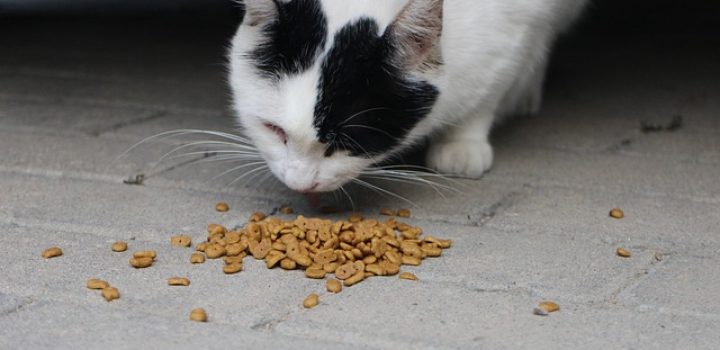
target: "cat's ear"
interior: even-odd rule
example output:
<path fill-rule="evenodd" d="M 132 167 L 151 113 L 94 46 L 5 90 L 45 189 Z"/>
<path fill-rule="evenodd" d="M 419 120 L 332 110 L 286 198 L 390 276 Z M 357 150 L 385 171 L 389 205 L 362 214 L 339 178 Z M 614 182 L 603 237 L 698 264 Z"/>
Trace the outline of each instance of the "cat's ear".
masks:
<path fill-rule="evenodd" d="M 243 2 L 245 13 L 243 21 L 243 24 L 249 26 L 258 26 L 269 22 L 275 19 L 278 14 L 278 8 L 275 0 L 244 0 Z"/>
<path fill-rule="evenodd" d="M 442 32 L 443 14 L 443 0 L 411 0 L 400 12 L 384 34 L 394 51 L 393 56 L 393 63 L 403 68 L 413 70 L 427 68 L 438 65 L 440 61 L 439 40 Z"/>

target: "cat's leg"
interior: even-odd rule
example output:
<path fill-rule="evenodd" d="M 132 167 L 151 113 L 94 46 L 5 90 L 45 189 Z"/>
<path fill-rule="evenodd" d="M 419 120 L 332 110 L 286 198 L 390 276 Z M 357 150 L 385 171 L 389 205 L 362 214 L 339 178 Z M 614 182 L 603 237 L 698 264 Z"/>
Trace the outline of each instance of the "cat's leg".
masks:
<path fill-rule="evenodd" d="M 543 93 L 543 88 L 547 67 L 547 61 L 546 57 L 536 57 L 534 64 L 528 64 L 524 70 L 518 76 L 512 86 L 505 95 L 499 106 L 498 115 L 502 117 L 507 116 L 525 116 L 537 114 L 541 109 Z"/>
<path fill-rule="evenodd" d="M 491 167 L 493 160 L 493 150 L 487 139 L 494 119 L 494 113 L 478 113 L 460 122 L 460 124 L 449 128 L 441 134 L 433 138 L 427 154 L 427 160 L 428 166 L 444 174 L 473 178 L 478 178 Z"/>

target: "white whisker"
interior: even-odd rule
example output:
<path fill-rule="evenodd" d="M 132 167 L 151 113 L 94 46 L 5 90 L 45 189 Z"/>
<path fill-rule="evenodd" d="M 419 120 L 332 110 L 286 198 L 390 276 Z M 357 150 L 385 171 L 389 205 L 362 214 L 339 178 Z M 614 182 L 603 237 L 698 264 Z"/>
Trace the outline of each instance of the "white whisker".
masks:
<path fill-rule="evenodd" d="M 352 181 L 357 183 L 368 188 L 381 192 L 401 200 L 413 206 L 414 207 L 418 207 L 415 203 L 408 199 L 393 192 L 387 190 L 380 187 L 359 179 L 352 179 Z"/>
<path fill-rule="evenodd" d="M 269 170 L 267 166 L 268 165 L 262 165 L 249 171 L 238 177 L 224 187 L 228 188 L 245 177 L 258 171 L 263 170 Z"/>
<path fill-rule="evenodd" d="M 264 164 L 264 161 L 259 161 L 261 162 L 256 162 L 246 163 L 236 167 L 234 167 L 223 172 L 213 177 L 212 180 L 216 180 L 220 178 L 225 175 L 235 171 L 238 170 L 251 166 Z"/>
<path fill-rule="evenodd" d="M 356 210 L 356 207 L 354 202 L 352 198 L 345 188 L 342 185 L 338 187 L 340 191 L 345 194 L 345 195 L 348 199 L 351 205 L 353 211 Z"/>

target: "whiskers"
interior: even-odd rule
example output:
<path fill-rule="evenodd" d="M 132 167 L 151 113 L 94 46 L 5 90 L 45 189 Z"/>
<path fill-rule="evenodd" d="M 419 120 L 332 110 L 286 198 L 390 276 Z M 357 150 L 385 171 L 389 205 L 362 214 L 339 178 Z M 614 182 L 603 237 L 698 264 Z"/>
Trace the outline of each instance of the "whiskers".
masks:
<path fill-rule="evenodd" d="M 148 178 L 181 166 L 214 164 L 211 182 L 223 181 L 222 191 L 238 184 L 251 185 L 255 188 L 274 188 L 266 185 L 271 181 L 277 182 L 264 158 L 248 138 L 223 132 L 193 129 L 182 129 L 164 132 L 148 137 L 133 145 L 112 161 L 111 165 L 140 147 L 163 141 L 168 149 L 156 159 L 144 174 Z M 418 188 L 432 190 L 444 199 L 448 193 L 459 193 L 464 184 L 425 167 L 410 165 L 388 165 L 370 167 L 360 172 L 360 176 L 339 187 L 332 194 L 337 200 L 345 198 L 354 211 L 360 199 L 366 197 L 361 193 L 354 195 L 354 188 L 369 190 L 388 198 L 401 201 L 415 208 L 420 206 L 401 191 L 406 185 L 413 186 L 412 192 Z M 169 163 L 168 167 L 155 171 L 161 165 Z M 342 138 L 347 142 L 356 142 L 350 138 Z"/>
<path fill-rule="evenodd" d="M 360 178 L 351 180 L 352 183 L 382 195 L 391 197 L 402 201 L 416 208 L 420 206 L 417 203 L 397 192 L 393 191 L 386 187 L 382 187 L 378 182 L 386 182 L 410 185 L 431 189 L 444 199 L 448 193 L 460 193 L 462 188 L 466 186 L 462 183 L 439 173 L 432 169 L 423 166 L 407 165 L 388 165 L 386 166 L 378 166 L 369 168 L 361 172 Z"/>
<path fill-rule="evenodd" d="M 156 168 L 162 164 L 175 160 L 183 159 L 182 165 L 209 163 L 213 162 L 222 164 L 229 163 L 229 169 L 222 171 L 211 179 L 215 181 L 230 175 L 235 175 L 222 189 L 225 189 L 243 180 L 247 183 L 261 175 L 265 175 L 262 180 L 264 182 L 271 178 L 271 172 L 259 151 L 254 147 L 250 140 L 242 136 L 224 132 L 194 129 L 179 129 L 153 135 L 142 140 L 133 145 L 113 160 L 109 165 L 128 155 L 141 146 L 161 141 L 175 140 L 181 138 L 193 138 L 197 136 L 210 137 L 210 139 L 197 140 L 193 139 L 181 142 L 155 160 L 147 173 L 156 174 Z M 157 172 L 158 173 L 169 170 L 165 169 Z M 169 169 L 176 167 L 172 165 Z"/>

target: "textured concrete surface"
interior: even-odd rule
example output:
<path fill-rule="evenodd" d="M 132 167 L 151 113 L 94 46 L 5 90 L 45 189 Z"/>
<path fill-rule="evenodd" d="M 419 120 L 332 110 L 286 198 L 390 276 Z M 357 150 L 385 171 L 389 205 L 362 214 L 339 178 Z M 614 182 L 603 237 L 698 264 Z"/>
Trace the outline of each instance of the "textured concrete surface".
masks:
<path fill-rule="evenodd" d="M 416 204 L 411 222 L 434 234 L 454 239 L 454 246 L 441 257 L 407 269 L 418 275 L 419 282 L 377 277 L 334 296 L 324 292 L 324 284 L 295 273 L 265 269 L 262 263 L 248 260 L 244 273 L 226 277 L 215 260 L 199 266 L 187 263 L 190 250 L 170 247 L 169 236 L 183 232 L 200 241 L 209 222 L 240 226 L 254 210 L 270 211 L 287 204 L 304 214 L 317 215 L 302 199 L 266 177 L 226 186 L 234 177 L 213 178 L 229 165 L 210 161 L 199 154 L 156 164 L 160 156 L 190 138 L 167 139 L 142 146 L 116 161 L 111 161 L 141 139 L 170 129 L 189 128 L 235 131 L 227 107 L 221 53 L 226 28 L 190 23 L 44 21 L 27 31 L 26 20 L 2 22 L 0 62 L 0 336 L 0 349 L 151 348 L 221 348 L 524 349 L 716 349 L 720 341 L 720 143 L 720 72 L 717 40 L 656 36 L 608 40 L 570 41 L 555 58 L 545 106 L 539 116 L 513 120 L 498 128 L 493 136 L 497 157 L 494 169 L 480 180 L 457 183 L 458 193 L 393 183 L 381 184 Z M 371 216 L 381 207 L 406 207 L 404 200 L 353 189 L 357 209 Z M 121 290 L 122 298 L 109 304 L 83 284 L 90 277 L 104 278 Z M 160 259 L 149 269 L 135 270 L 126 265 L 131 250 L 156 249 Z M 683 116 L 684 126 L 672 132 L 642 133 L 641 122 L 666 124 L 676 115 Z M 532 308 L 545 298 L 559 302 L 562 310 L 545 317 L 533 315 Z M 189 310 L 204 306 L 211 320 L 206 325 L 187 321 Z M 321 304 L 311 311 L 301 308 L 302 299 L 312 291 L 321 294 Z M 176 274 L 191 278 L 188 288 L 167 287 L 165 279 Z M 43 248 L 61 246 L 66 255 L 49 261 L 39 257 Z M 129 241 L 129 252 L 113 254 L 109 248 L 116 239 Z M 125 185 L 122 180 L 142 172 L 148 177 L 142 186 Z M 612 207 L 624 208 L 626 217 L 620 221 L 607 217 Z M 228 201 L 232 209 L 223 215 L 212 208 L 218 200 Z M 615 249 L 621 246 L 633 251 L 630 259 L 616 257 Z M 327 203 L 347 205 L 342 196 L 328 196 Z M 686 50 L 672 49 L 682 41 Z"/>

